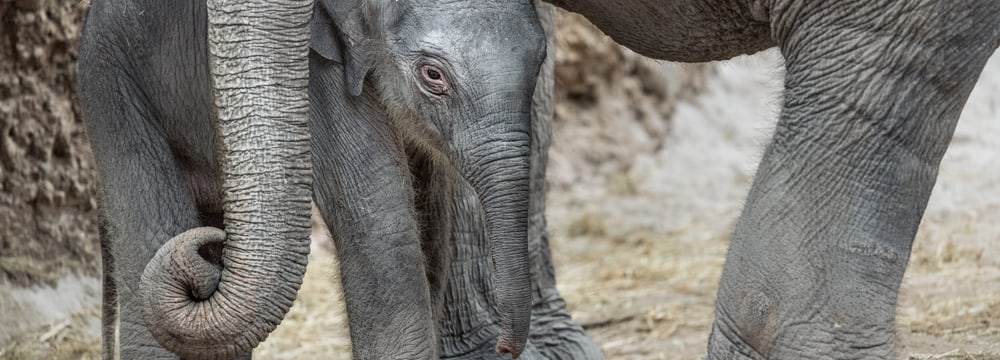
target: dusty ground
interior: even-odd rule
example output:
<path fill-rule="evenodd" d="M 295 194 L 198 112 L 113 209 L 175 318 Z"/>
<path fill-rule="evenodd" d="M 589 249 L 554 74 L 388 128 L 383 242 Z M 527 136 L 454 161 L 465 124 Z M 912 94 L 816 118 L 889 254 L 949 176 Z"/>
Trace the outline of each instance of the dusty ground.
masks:
<path fill-rule="evenodd" d="M 655 86 L 676 86 L 677 82 L 642 81 L 625 75 L 647 75 L 653 67 L 622 52 L 604 60 L 630 62 L 625 70 L 582 72 L 575 76 L 589 79 L 560 85 L 574 87 L 565 98 L 579 103 L 560 105 L 550 176 L 549 214 L 554 254 L 561 290 L 572 308 L 574 317 L 585 324 L 610 359 L 698 359 L 704 351 L 716 288 L 730 232 L 739 211 L 759 154 L 771 131 L 780 94 L 781 74 L 774 53 L 739 59 L 708 68 L 667 66 L 664 71 L 701 92 L 674 88 L 657 90 Z M 900 300 L 898 326 L 904 359 L 1000 359 L 1000 224 L 1000 131 L 1000 56 L 991 61 L 968 105 L 941 170 L 940 176 L 915 244 Z M 322 231 L 317 231 L 306 280 L 295 306 L 275 333 L 254 352 L 261 359 L 349 359 L 349 345 L 336 280 L 335 259 L 327 252 Z M 94 280 L 67 278 L 54 288 L 41 284 L 18 299 L 57 299 L 41 307 L 50 312 L 45 325 L 23 330 L 8 339 L 0 337 L 0 359 L 91 359 L 99 357 L 97 293 Z M 0 291 L 0 315 L 5 317 L 26 312 L 6 291 Z M 603 103 L 601 94 L 632 93 L 627 103 Z M 677 102 L 663 109 L 654 103 L 658 98 Z M 623 84 L 603 89 L 599 79 Z M 611 125 L 629 130 L 608 132 Z M 12 290 L 7 283 L 0 290 Z"/>

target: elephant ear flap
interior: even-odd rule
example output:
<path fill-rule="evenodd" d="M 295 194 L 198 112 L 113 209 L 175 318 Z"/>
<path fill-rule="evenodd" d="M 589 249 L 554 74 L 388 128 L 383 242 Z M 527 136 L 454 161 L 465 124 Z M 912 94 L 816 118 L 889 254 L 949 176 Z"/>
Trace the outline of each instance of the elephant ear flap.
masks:
<path fill-rule="evenodd" d="M 355 96 L 359 96 L 363 89 L 364 80 L 368 73 L 371 67 L 366 57 L 362 55 L 360 51 L 349 51 L 346 58 L 345 71 L 345 78 L 347 82 L 347 87 L 351 95 Z"/>
<path fill-rule="evenodd" d="M 310 48 L 324 59 L 339 63 L 343 63 L 343 54 L 341 42 L 339 35 L 330 16 L 322 6 L 317 2 L 314 8 L 313 14 L 310 23 Z"/>
<path fill-rule="evenodd" d="M 324 5 L 325 1 L 319 0 L 315 2 L 313 16 L 310 22 L 310 47 L 319 55 L 328 60 L 342 64 L 344 68 L 347 88 L 351 95 L 356 96 L 360 95 L 363 89 L 364 80 L 371 67 L 368 57 L 368 43 L 365 39 L 362 23 L 361 14 L 357 5 L 343 4 L 350 1 L 336 1 L 330 5 Z"/>

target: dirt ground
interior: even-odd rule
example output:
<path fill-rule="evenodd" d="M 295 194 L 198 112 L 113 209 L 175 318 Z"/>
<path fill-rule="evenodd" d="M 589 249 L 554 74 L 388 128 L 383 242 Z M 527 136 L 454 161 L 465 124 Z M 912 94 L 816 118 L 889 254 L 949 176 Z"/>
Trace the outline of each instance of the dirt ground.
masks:
<path fill-rule="evenodd" d="M 550 168 L 549 223 L 559 285 L 575 317 L 599 343 L 609 359 L 699 359 L 703 354 L 712 320 L 715 293 L 731 231 L 763 147 L 770 135 L 780 99 L 781 75 L 778 57 L 772 52 L 706 66 L 652 65 L 628 52 L 609 51 L 559 59 L 564 65 L 582 59 L 628 64 L 618 67 L 562 74 L 577 81 L 562 81 Z M 897 325 L 903 359 L 1000 359 L 1000 211 L 1000 88 L 1000 55 L 989 64 L 966 109 L 947 155 L 913 250 L 899 302 Z M 42 324 L 0 339 L 0 359 L 99 359 L 99 287 L 93 278 L 73 276 L 24 290 L 0 284 L 0 316 L 43 310 Z M 318 226 L 305 283 L 292 310 L 278 329 L 254 351 L 257 359 L 348 359 L 350 347 L 336 273 L 336 261 L 327 249 L 325 232 Z M 33 310 L 16 307 L 25 300 L 39 305 Z M 595 41 L 583 32 L 578 42 Z M 666 74 L 664 78 L 649 78 L 657 70 Z M 613 101 L 615 93 L 629 100 Z"/>

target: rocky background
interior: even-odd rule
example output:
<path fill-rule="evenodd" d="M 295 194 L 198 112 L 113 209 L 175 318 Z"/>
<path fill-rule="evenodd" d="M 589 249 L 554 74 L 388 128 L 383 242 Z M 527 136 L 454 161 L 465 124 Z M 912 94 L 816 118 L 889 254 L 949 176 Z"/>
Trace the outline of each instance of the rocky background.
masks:
<path fill-rule="evenodd" d="M 43 281 L 50 282 L 73 271 L 97 276 L 99 251 L 96 226 L 94 192 L 94 165 L 79 117 L 76 96 L 76 43 L 80 35 L 80 25 L 83 19 L 83 6 L 77 1 L 5 1 L 0 2 L 0 277 L 18 285 L 26 285 Z"/>
<path fill-rule="evenodd" d="M 561 11 L 558 21 L 556 118 L 549 172 L 550 230 L 560 286 L 577 319 L 585 325 L 611 359 L 696 359 L 702 355 L 711 320 L 714 295 L 729 236 L 762 146 L 770 132 L 780 93 L 780 58 L 773 53 L 717 64 L 678 65 L 651 61 L 614 44 L 582 18 Z M 99 250 L 94 209 L 94 167 L 75 103 L 76 47 L 86 3 L 70 0 L 0 0 L 0 359 L 99 359 Z M 995 94 L 1000 93 L 1000 63 L 992 62 L 961 123 L 918 238 L 904 284 L 898 321 L 904 356 L 916 359 L 1000 359 L 1000 248 L 996 247 L 1000 230 L 993 222 L 1000 217 L 1000 144 L 993 140 L 999 132 L 1000 103 Z M 280 327 L 254 354 L 260 359 L 349 358 L 349 348 L 336 276 L 336 261 L 322 244 L 327 239 L 320 220 L 314 232 L 314 247 L 306 280 L 295 306 Z"/>

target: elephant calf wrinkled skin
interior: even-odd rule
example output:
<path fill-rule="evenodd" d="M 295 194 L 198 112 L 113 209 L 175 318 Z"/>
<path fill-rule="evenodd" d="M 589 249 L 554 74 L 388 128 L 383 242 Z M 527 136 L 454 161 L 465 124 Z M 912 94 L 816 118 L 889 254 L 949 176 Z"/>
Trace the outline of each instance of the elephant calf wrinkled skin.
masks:
<path fill-rule="evenodd" d="M 375 6 L 357 6 L 358 0 L 319 0 L 312 24 L 310 90 L 316 203 L 332 232 L 341 268 L 354 357 L 358 359 L 419 358 L 603 358 L 598 348 L 570 318 L 555 287 L 544 237 L 543 202 L 544 162 L 534 163 L 548 145 L 546 128 L 551 120 L 552 57 L 546 57 L 546 36 L 540 21 L 551 30 L 554 10 L 550 5 L 538 4 L 539 16 L 531 0 L 493 0 L 488 7 L 471 1 L 374 1 Z M 543 221 L 529 222 L 529 214 Z"/>

